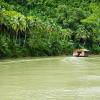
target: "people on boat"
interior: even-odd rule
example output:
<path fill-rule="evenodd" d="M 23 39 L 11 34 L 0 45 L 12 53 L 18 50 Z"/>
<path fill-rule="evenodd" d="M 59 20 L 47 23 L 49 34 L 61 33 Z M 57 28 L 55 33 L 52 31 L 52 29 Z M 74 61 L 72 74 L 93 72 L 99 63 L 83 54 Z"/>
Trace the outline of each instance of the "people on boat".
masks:
<path fill-rule="evenodd" d="M 88 51 L 90 50 L 84 49 L 77 49 L 73 52 L 73 56 L 76 57 L 87 57 L 88 55 Z"/>

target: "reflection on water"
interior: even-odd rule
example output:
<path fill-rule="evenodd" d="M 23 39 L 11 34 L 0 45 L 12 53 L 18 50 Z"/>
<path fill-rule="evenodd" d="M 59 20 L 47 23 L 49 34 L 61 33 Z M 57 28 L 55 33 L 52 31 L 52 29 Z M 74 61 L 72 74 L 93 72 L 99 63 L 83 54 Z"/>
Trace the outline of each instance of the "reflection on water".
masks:
<path fill-rule="evenodd" d="M 63 61 L 67 63 L 72 63 L 75 64 L 73 63 L 77 64 L 84 63 L 84 58 L 80 57 L 82 58 L 78 57 L 67 57 L 62 60 Z"/>
<path fill-rule="evenodd" d="M 12 96 L 9 96 L 9 98 L 15 98 L 13 99 L 17 98 L 15 99 L 21 98 L 19 99 L 24 99 L 29 100 L 27 99 L 32 100 L 53 100 L 51 99 L 56 100 L 70 100 L 68 99 L 75 100 L 89 100 L 87 99 L 93 100 L 97 100 L 95 99 L 99 100 L 100 98 L 100 88 L 96 87 L 92 88 L 86 88 L 72 89 L 65 89 L 67 90 L 63 89 L 59 89 L 45 90 L 34 90 L 36 91 L 32 90 L 22 90 L 19 92 L 14 92 L 17 93 Z"/>
<path fill-rule="evenodd" d="M 99 57 L 89 57 L 85 58 L 71 57 L 58 57 L 56 58 L 45 58 L 33 59 L 8 61 L 4 62 L 0 62 L 0 100 L 100 100 L 100 62 Z"/>

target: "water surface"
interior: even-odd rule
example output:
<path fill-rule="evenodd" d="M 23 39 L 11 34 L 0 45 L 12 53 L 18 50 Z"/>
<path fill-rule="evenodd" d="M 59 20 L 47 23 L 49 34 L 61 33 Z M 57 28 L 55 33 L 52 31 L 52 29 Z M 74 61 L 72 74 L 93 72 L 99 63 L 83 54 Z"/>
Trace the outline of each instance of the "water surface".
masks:
<path fill-rule="evenodd" d="M 51 58 L 42 58 L 30 59 L 10 60 L 0 62 L 0 100 L 100 100 L 100 57 L 89 57 L 85 58 L 69 57 L 53 57 Z"/>

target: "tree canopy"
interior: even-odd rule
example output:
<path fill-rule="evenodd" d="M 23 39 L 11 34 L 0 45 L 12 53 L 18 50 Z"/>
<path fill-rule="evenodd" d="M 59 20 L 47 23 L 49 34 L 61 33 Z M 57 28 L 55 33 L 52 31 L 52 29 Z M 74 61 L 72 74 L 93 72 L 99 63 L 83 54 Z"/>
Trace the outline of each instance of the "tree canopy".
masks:
<path fill-rule="evenodd" d="M 68 54 L 72 53 L 73 49 L 78 48 L 85 48 L 89 49 L 92 53 L 100 53 L 100 1 L 98 0 L 0 0 L 0 57 L 8 57 L 29 56 L 48 56 L 57 55 Z"/>

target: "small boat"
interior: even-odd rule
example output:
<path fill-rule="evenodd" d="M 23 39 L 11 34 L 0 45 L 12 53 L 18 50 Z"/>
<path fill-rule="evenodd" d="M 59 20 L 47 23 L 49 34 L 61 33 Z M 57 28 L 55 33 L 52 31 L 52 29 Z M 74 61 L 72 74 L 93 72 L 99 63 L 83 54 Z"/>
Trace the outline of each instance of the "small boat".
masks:
<path fill-rule="evenodd" d="M 85 49 L 77 49 L 73 52 L 73 56 L 76 57 L 88 57 L 89 53 L 89 50 Z"/>

